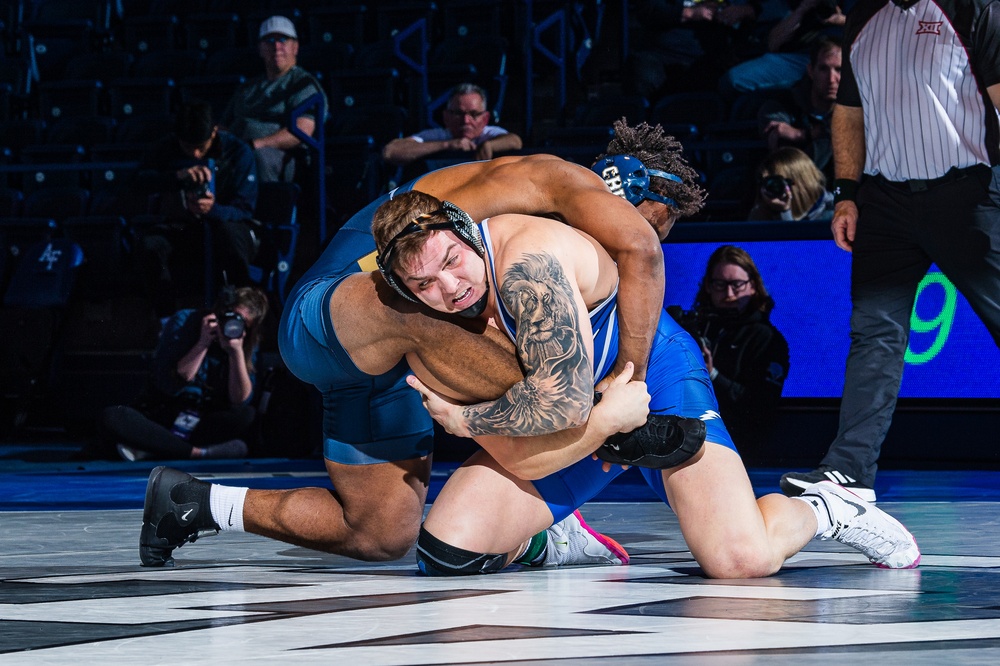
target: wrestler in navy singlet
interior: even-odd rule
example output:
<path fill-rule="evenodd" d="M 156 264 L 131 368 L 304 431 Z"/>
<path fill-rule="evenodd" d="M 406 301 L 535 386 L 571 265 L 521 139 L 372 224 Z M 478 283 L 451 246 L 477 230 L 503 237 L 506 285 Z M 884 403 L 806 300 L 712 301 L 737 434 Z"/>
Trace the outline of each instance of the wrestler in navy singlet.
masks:
<path fill-rule="evenodd" d="M 413 181 L 376 200 L 351 218 L 336 234 L 315 264 L 298 281 L 290 293 L 279 326 L 279 349 L 288 368 L 301 380 L 315 385 L 322 393 L 324 458 L 343 464 L 369 464 L 401 460 L 427 455 L 433 450 L 433 422 L 421 403 L 420 395 L 405 383 L 409 368 L 404 360 L 385 375 L 371 376 L 358 369 L 338 342 L 329 309 L 330 295 L 342 279 L 354 273 L 375 270 L 375 245 L 371 232 L 371 221 L 378 206 L 395 195 L 413 189 Z"/>

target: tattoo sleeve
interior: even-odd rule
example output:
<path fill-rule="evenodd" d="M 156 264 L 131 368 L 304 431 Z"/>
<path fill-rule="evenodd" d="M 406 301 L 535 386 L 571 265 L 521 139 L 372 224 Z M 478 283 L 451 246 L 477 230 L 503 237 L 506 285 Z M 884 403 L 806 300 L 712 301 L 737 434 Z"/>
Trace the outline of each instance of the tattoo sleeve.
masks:
<path fill-rule="evenodd" d="M 547 434 L 580 425 L 581 414 L 587 414 L 593 398 L 593 372 L 579 325 L 579 318 L 573 290 L 559 262 L 549 254 L 526 254 L 505 271 L 498 295 L 516 321 L 516 350 L 525 371 L 525 378 L 497 400 L 469 406 L 463 412 L 473 435 L 531 436 Z"/>

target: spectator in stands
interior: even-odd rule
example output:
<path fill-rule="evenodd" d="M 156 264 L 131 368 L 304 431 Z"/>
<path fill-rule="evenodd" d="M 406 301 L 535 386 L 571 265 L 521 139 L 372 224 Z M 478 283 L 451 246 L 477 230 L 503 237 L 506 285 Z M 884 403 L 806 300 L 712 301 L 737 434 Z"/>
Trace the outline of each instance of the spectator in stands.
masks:
<path fill-rule="evenodd" d="M 425 129 L 411 136 L 392 140 L 383 149 L 382 156 L 389 163 L 398 166 L 405 166 L 432 156 L 447 153 L 457 154 L 458 158 L 464 157 L 477 160 L 493 159 L 494 155 L 522 149 L 522 141 L 519 136 L 500 127 L 488 124 L 491 118 L 485 89 L 471 83 L 462 83 L 453 88 L 443 112 L 444 128 Z"/>
<path fill-rule="evenodd" d="M 625 68 L 625 87 L 628 92 L 641 95 L 652 102 L 667 94 L 697 90 L 712 90 L 720 76 L 738 61 L 760 9 L 759 2 L 744 0 L 717 2 L 710 0 L 640 0 L 636 5 L 631 33 L 635 35 L 632 52 Z"/>
<path fill-rule="evenodd" d="M 833 216 L 833 194 L 826 189 L 826 179 L 807 154 L 795 147 L 783 147 L 769 154 L 762 162 L 758 170 L 758 190 L 755 203 L 747 218 L 753 220 L 813 221 L 830 222 Z"/>
<path fill-rule="evenodd" d="M 762 133 L 771 151 L 783 146 L 795 146 L 808 154 L 830 182 L 833 176 L 832 146 L 830 125 L 833 107 L 839 87 L 842 53 L 841 45 L 830 37 L 825 37 L 813 45 L 806 77 L 793 88 L 790 103 L 784 103 L 776 99 L 767 100 L 758 111 L 758 122 Z"/>
<path fill-rule="evenodd" d="M 667 310 L 699 343 L 726 426 L 743 456 L 750 459 L 759 452 L 768 430 L 772 426 L 790 364 L 787 341 L 769 320 L 774 303 L 753 260 L 745 250 L 735 246 L 722 245 L 711 254 L 691 311 L 684 312 L 676 305 Z"/>
<path fill-rule="evenodd" d="M 292 181 L 294 177 L 296 150 L 301 142 L 287 127 L 290 112 L 317 93 L 323 96 L 324 109 L 330 108 L 321 85 L 311 74 L 297 65 L 299 44 L 295 27 L 291 20 L 283 16 L 272 16 L 262 23 L 259 30 L 258 52 L 265 65 L 265 74 L 238 87 L 222 115 L 222 124 L 252 147 L 256 157 L 259 177 L 265 182 Z M 296 119 L 296 127 L 303 133 L 310 136 L 314 134 L 317 120 L 313 109 L 309 109 Z"/>
<path fill-rule="evenodd" d="M 210 312 L 188 309 L 178 311 L 168 320 L 155 353 L 148 389 L 134 406 L 118 405 L 105 408 L 98 415 L 99 453 L 117 448 L 120 457 L 130 461 L 144 459 L 233 458 L 246 456 L 257 411 L 250 404 L 254 388 L 254 359 L 259 345 L 261 326 L 268 312 L 268 299 L 263 291 L 255 287 L 225 287 Z"/>
<path fill-rule="evenodd" d="M 731 98 L 743 93 L 788 90 L 804 77 L 810 60 L 811 47 L 825 37 L 835 37 L 839 42 L 846 19 L 845 12 L 854 0 L 790 0 L 791 8 L 787 15 L 767 33 L 767 53 L 734 66 L 719 79 L 719 87 L 724 97 Z"/>
<path fill-rule="evenodd" d="M 141 164 L 136 178 L 138 190 L 160 195 L 159 212 L 165 216 L 165 222 L 145 230 L 140 237 L 137 250 L 138 268 L 160 317 L 167 316 L 177 308 L 177 300 L 202 303 L 205 279 L 204 235 L 207 229 L 212 241 L 214 278 L 220 281 L 224 273 L 231 285 L 242 286 L 249 284 L 249 267 L 258 245 L 253 216 L 258 194 L 256 165 L 249 147 L 233 135 L 218 128 L 212 118 L 210 104 L 193 100 L 183 105 L 178 115 L 175 132 L 154 145 Z"/>

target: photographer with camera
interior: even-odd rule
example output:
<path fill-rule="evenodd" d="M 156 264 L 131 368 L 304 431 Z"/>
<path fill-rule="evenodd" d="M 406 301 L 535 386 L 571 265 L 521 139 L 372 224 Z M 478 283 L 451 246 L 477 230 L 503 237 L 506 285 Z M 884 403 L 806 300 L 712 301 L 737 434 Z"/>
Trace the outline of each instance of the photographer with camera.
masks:
<path fill-rule="evenodd" d="M 193 101 L 183 105 L 178 115 L 175 132 L 154 145 L 139 168 L 135 183 L 141 191 L 157 195 L 163 222 L 143 231 L 137 247 L 137 263 L 148 293 L 161 317 L 167 316 L 179 307 L 202 303 L 205 279 L 205 233 L 211 237 L 213 277 L 219 284 L 223 275 L 235 286 L 249 285 L 249 266 L 254 257 L 258 244 L 253 217 L 258 191 L 256 164 L 251 148 L 233 135 L 218 129 L 212 118 L 211 107 L 205 102 Z"/>
<path fill-rule="evenodd" d="M 210 311 L 187 309 L 177 311 L 167 322 L 154 356 L 149 385 L 143 397 L 134 406 L 118 405 L 105 408 L 98 416 L 98 440 L 96 455 L 102 457 L 115 449 L 124 460 L 208 458 L 233 458 L 246 456 L 256 412 L 250 403 L 254 387 L 254 360 L 260 341 L 261 325 L 268 312 L 268 298 L 258 287 L 235 288 L 226 286 Z"/>
<path fill-rule="evenodd" d="M 795 147 L 783 147 L 769 154 L 762 162 L 758 169 L 759 186 L 754 205 L 747 216 L 749 220 L 811 221 L 829 222 L 833 215 L 833 194 L 826 190 L 826 179 L 807 154 Z"/>
<path fill-rule="evenodd" d="M 742 456 L 752 461 L 773 422 L 789 366 L 789 350 L 786 340 L 769 319 L 774 303 L 753 260 L 744 249 L 724 244 L 712 252 L 691 311 L 683 311 L 680 306 L 669 306 L 666 311 L 699 343 L 719 405 L 720 413 Z"/>

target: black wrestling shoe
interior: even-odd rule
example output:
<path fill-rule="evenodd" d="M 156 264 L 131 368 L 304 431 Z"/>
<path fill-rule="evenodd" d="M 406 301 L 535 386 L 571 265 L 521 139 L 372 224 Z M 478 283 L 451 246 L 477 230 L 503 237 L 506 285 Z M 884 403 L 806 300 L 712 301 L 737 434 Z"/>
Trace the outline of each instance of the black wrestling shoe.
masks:
<path fill-rule="evenodd" d="M 657 469 L 666 469 L 680 465 L 696 454 L 703 446 L 706 436 L 706 427 L 704 422 L 696 418 L 687 418 L 674 415 L 650 414 L 647 418 L 645 425 L 628 433 L 619 433 L 609 438 L 596 452 L 599 459 L 615 464 L 628 465 Z"/>
<path fill-rule="evenodd" d="M 151 473 L 146 488 L 142 528 L 140 536 L 139 551 L 142 566 L 151 567 L 173 566 L 172 550 L 186 543 L 196 541 L 202 531 L 219 531 L 219 527 L 212 518 L 209 503 L 210 484 L 183 472 L 158 465 Z"/>
<path fill-rule="evenodd" d="M 830 481 L 850 491 L 864 500 L 873 504 L 877 501 L 874 489 L 859 482 L 852 477 L 829 467 L 822 466 L 818 469 L 808 472 L 790 472 L 781 476 L 779 484 L 783 493 L 788 496 L 797 496 L 802 494 L 805 489 L 816 483 L 823 481 Z"/>

